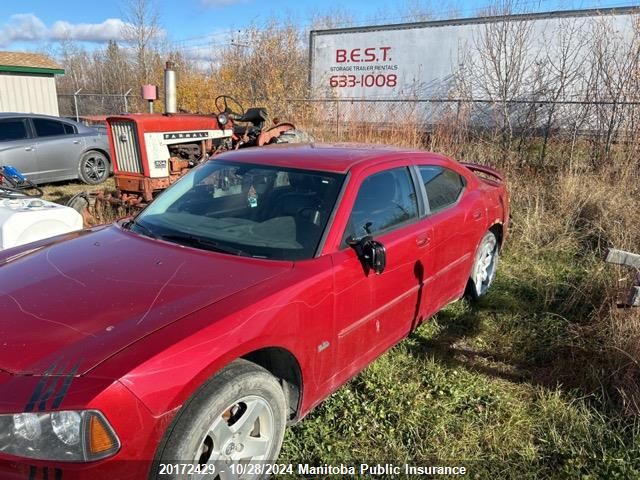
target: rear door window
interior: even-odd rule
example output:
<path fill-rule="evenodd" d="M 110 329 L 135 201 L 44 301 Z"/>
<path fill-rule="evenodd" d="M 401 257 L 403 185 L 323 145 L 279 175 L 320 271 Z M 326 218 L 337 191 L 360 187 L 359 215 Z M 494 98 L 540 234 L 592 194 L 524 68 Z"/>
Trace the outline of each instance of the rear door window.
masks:
<path fill-rule="evenodd" d="M 387 231 L 412 220 L 418 218 L 418 206 L 414 186 L 407 168 L 403 167 L 379 172 L 365 179 L 361 185 L 351 214 L 344 240 L 351 236 L 357 238 Z"/>
<path fill-rule="evenodd" d="M 65 124 L 62 122 L 54 120 L 38 118 L 32 118 L 36 133 L 38 137 L 45 137 L 63 135 L 65 134 Z"/>
<path fill-rule="evenodd" d="M 76 132 L 76 127 L 70 124 L 64 123 L 63 125 L 65 134 L 75 134 Z"/>
<path fill-rule="evenodd" d="M 425 187 L 430 210 L 432 212 L 444 209 L 456 203 L 460 197 L 466 184 L 464 177 L 449 169 L 438 166 L 419 166 L 421 177 Z"/>
<path fill-rule="evenodd" d="M 18 119 L 8 119 L 0 120 L 0 141 L 9 141 L 20 140 L 28 138 L 27 128 L 24 119 L 16 118 Z"/>

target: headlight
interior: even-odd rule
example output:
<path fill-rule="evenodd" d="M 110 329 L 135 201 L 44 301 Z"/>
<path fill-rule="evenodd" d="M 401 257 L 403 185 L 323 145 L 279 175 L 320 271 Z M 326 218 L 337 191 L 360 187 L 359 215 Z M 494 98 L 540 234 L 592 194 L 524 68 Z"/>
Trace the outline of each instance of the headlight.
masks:
<path fill-rule="evenodd" d="M 103 415 L 99 411 L 91 410 L 87 411 L 61 411 L 46 413 L 23 413 L 11 415 L 0 415 L 0 451 L 7 454 L 43 460 L 81 462 L 98 460 L 115 454 L 120 448 L 119 439 Z"/>
<path fill-rule="evenodd" d="M 217 120 L 219 124 L 219 125 L 222 129 L 228 122 L 229 120 L 229 116 L 226 112 L 222 112 L 217 115 Z"/>
<path fill-rule="evenodd" d="M 59 440 L 68 445 L 77 445 L 80 440 L 80 432 L 82 421 L 81 415 L 77 412 L 73 411 L 51 412 L 51 423 L 54 434 L 55 433 Z"/>

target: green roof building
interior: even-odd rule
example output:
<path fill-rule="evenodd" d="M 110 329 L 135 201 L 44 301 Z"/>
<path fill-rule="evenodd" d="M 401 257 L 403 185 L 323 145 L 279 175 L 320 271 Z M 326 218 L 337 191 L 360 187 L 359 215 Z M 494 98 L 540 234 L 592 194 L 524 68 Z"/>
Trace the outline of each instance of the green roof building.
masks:
<path fill-rule="evenodd" d="M 38 113 L 42 114 L 59 115 L 55 78 L 56 74 L 64 74 L 64 70 L 54 61 L 46 55 L 34 53 L 0 51 L 0 112 Z"/>

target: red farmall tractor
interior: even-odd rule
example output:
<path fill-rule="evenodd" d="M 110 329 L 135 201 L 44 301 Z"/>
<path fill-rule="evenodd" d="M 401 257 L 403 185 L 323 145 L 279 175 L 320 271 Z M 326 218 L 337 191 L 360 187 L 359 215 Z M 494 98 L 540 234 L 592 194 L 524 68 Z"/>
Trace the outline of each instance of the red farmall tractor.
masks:
<path fill-rule="evenodd" d="M 145 206 L 156 194 L 169 186 L 192 168 L 220 152 L 247 147 L 259 147 L 273 143 L 295 143 L 311 141 L 310 137 L 298 130 L 290 123 L 274 123 L 268 127 L 269 118 L 265 108 L 250 108 L 245 110 L 237 100 L 228 96 L 219 96 L 215 102 L 219 114 L 203 115 L 179 113 L 151 114 L 126 114 L 108 117 L 107 121 L 116 190 L 115 194 L 100 192 L 96 194 L 81 193 L 72 198 L 67 204 L 82 213 L 86 224 L 91 225 L 131 213 L 132 208 Z"/>

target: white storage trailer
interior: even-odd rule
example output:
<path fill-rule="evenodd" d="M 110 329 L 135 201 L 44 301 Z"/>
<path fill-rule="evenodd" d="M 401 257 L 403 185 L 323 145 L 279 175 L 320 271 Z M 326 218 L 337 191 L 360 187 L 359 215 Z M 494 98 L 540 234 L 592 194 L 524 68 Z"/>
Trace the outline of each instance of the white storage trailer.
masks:
<path fill-rule="evenodd" d="M 588 35 L 596 22 L 606 22 L 612 34 L 630 41 L 633 34 L 633 23 L 640 9 L 631 7 L 594 10 L 579 10 L 494 17 L 485 17 L 400 24 L 311 31 L 310 36 L 310 82 L 314 98 L 346 98 L 370 100 L 391 99 L 447 99 L 451 95 L 457 72 L 472 62 L 480 63 L 478 45 L 490 26 L 499 22 L 521 22 L 527 25 L 530 62 L 560 50 L 561 32 L 571 27 Z M 475 100 L 482 100 L 480 91 L 472 93 Z M 575 42 L 582 41 L 577 33 Z"/>

